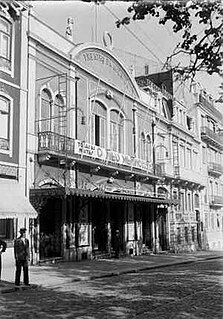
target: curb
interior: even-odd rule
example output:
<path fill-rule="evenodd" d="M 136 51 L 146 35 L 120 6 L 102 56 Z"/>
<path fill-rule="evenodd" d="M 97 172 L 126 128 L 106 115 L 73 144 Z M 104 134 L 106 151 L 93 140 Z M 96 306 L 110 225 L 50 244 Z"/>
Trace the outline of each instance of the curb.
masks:
<path fill-rule="evenodd" d="M 88 276 L 84 278 L 79 278 L 71 279 L 71 281 L 66 282 L 69 283 L 85 281 L 88 281 L 106 278 L 118 276 L 126 274 L 134 273 L 138 273 L 143 271 L 157 269 L 162 268 L 179 265 L 187 264 L 205 261 L 207 260 L 222 259 L 223 255 L 219 255 L 221 256 L 212 256 L 202 257 L 195 259 L 183 260 L 170 263 L 159 264 L 147 266 L 139 268 L 126 269 L 124 270 L 113 272 L 112 271 L 104 274 Z M 14 287 L 7 287 L 0 289 L 0 294 L 10 293 L 11 292 L 27 290 L 41 288 L 45 289 L 44 288 L 41 284 L 32 284 L 29 286 L 20 286 L 19 288 L 12 286 Z M 49 284 L 48 289 L 59 287 L 61 286 L 57 284 L 55 285 L 50 285 Z"/>
<path fill-rule="evenodd" d="M 223 258 L 223 254 L 222 256 L 211 256 L 203 258 L 193 259 L 182 261 L 175 262 L 171 263 L 168 263 L 157 265 L 148 266 L 139 268 L 131 269 L 120 271 L 107 273 L 107 274 L 91 276 L 88 277 L 83 279 L 75 279 L 71 280 L 71 282 L 84 281 L 94 280 L 103 278 L 107 278 L 117 276 L 126 274 L 133 273 L 141 272 L 147 270 L 151 270 L 159 268 L 163 268 L 171 266 L 187 264 L 204 261 L 206 260 L 219 259 Z"/>

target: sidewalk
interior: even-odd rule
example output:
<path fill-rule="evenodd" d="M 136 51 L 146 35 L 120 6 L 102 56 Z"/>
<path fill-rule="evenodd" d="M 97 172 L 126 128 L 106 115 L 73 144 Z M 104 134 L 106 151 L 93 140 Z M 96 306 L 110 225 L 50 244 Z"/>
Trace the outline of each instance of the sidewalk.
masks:
<path fill-rule="evenodd" d="M 30 288 L 35 288 L 39 286 L 46 288 L 55 288 L 65 284 L 77 281 L 88 280 L 112 276 L 116 276 L 127 273 L 135 272 L 169 266 L 170 265 L 185 264 L 201 260 L 205 260 L 219 258 L 223 258 L 223 252 L 218 251 L 216 252 L 207 252 L 201 251 L 201 252 L 182 254 L 165 254 L 147 255 L 132 257 L 126 257 L 118 259 L 107 259 L 89 260 L 77 262 L 65 262 L 42 264 L 39 266 L 30 266 L 30 281 L 31 285 Z M 0 293 L 10 292 L 15 290 L 13 282 L 14 280 L 14 275 L 15 269 L 13 264 L 5 269 L 3 267 L 2 281 L 0 285 Z M 27 287 L 21 287 L 21 289 L 27 289 Z"/>

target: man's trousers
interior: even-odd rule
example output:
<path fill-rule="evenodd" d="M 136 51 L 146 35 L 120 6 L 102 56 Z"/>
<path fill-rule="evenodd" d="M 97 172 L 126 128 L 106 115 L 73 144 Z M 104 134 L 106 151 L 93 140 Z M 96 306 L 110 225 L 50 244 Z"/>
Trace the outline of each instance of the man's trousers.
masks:
<path fill-rule="evenodd" d="M 18 286 L 20 285 L 21 270 L 23 267 L 23 280 L 25 285 L 28 285 L 29 283 L 28 265 L 28 261 L 26 260 L 16 260 L 16 266 L 15 281 L 15 285 Z"/>

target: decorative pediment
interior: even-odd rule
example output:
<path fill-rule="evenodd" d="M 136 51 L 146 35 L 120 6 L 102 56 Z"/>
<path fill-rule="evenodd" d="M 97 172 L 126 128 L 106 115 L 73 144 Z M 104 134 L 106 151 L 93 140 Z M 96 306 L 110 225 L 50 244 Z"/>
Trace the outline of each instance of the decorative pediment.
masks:
<path fill-rule="evenodd" d="M 128 71 L 120 61 L 109 51 L 103 48 L 98 45 L 93 45 L 89 44 L 87 45 L 81 45 L 75 48 L 72 53 L 74 59 L 78 61 L 81 65 L 102 80 L 105 81 L 123 92 L 135 98 L 139 97 L 137 85 L 134 79 Z"/>

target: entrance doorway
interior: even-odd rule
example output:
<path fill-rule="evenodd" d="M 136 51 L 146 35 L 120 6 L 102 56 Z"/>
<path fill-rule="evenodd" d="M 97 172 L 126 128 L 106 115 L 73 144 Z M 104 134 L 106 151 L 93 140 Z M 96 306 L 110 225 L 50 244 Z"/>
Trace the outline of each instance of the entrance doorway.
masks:
<path fill-rule="evenodd" d="M 95 252 L 97 251 L 101 253 L 107 253 L 108 251 L 108 237 L 107 216 L 107 206 L 105 201 L 103 200 L 94 200 L 92 203 L 92 243 L 93 251 Z"/>
<path fill-rule="evenodd" d="M 44 207 L 43 207 L 39 216 L 40 232 L 40 259 L 50 258 L 57 257 L 61 257 L 61 240 L 62 236 L 61 231 L 61 213 L 62 205 L 60 199 L 49 199 Z"/>
<path fill-rule="evenodd" d="M 168 250 L 167 249 L 167 227 L 166 222 L 167 224 L 166 216 L 167 212 L 166 209 L 158 209 L 157 223 L 158 227 L 159 241 L 159 246 L 161 250 L 162 251 Z"/>
<path fill-rule="evenodd" d="M 115 201 L 110 203 L 110 213 L 111 233 L 111 247 L 113 251 L 116 249 L 117 241 L 116 242 L 116 237 L 117 231 L 119 231 L 119 235 L 120 251 L 123 252 L 124 250 L 124 224 L 125 208 L 125 204 L 122 202 L 115 202 Z"/>
<path fill-rule="evenodd" d="M 153 209 L 151 205 L 150 205 L 147 204 L 142 206 L 142 241 L 146 248 L 147 248 L 150 250 L 152 250 L 152 246 L 153 242 L 152 237 L 152 219 L 153 215 L 152 210 Z"/>

